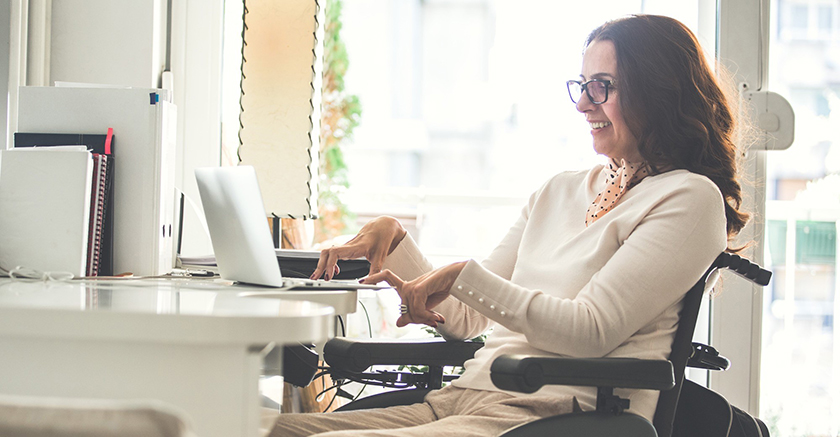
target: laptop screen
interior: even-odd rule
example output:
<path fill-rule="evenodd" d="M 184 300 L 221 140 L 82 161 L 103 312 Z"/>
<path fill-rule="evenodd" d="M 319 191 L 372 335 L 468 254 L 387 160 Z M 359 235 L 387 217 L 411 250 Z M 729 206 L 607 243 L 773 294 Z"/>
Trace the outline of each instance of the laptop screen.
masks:
<path fill-rule="evenodd" d="M 222 278 L 247 283 L 279 287 L 284 284 L 277 260 L 255 171 L 252 166 L 225 167 L 199 168 L 195 170 L 196 179 L 219 271 Z"/>

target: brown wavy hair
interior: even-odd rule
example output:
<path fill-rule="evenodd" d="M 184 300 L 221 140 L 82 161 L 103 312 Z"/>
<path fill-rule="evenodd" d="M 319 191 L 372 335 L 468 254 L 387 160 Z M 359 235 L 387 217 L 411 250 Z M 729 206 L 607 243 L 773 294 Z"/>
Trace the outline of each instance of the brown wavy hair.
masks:
<path fill-rule="evenodd" d="M 639 141 L 639 151 L 654 174 L 673 169 L 683 169 L 706 176 L 717 185 L 724 198 L 728 233 L 730 240 L 744 227 L 750 215 L 739 210 L 742 200 L 741 187 L 737 179 L 738 148 L 735 143 L 736 123 L 732 105 L 704 55 L 701 45 L 691 30 L 677 20 L 668 17 L 652 15 L 634 15 L 607 22 L 591 32 L 586 41 L 586 48 L 594 41 L 608 40 L 614 44 L 617 61 L 617 89 L 621 95 L 620 104 L 623 116 L 630 130 Z"/>

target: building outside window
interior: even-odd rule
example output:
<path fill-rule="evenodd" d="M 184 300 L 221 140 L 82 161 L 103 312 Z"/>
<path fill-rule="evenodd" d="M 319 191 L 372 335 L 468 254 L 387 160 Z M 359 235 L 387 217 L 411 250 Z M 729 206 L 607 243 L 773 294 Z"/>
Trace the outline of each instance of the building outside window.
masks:
<path fill-rule="evenodd" d="M 783 95 L 792 103 L 796 116 L 796 139 L 789 150 L 767 153 L 767 231 L 765 264 L 774 271 L 773 283 L 765 292 L 763 328 L 761 390 L 761 416 L 772 426 L 771 435 L 791 436 L 840 436 L 840 330 L 835 322 L 840 306 L 838 290 L 837 225 L 840 215 L 840 136 L 836 127 L 840 124 L 840 42 L 837 25 L 838 2 L 815 0 L 778 0 L 771 4 L 770 89 Z"/>

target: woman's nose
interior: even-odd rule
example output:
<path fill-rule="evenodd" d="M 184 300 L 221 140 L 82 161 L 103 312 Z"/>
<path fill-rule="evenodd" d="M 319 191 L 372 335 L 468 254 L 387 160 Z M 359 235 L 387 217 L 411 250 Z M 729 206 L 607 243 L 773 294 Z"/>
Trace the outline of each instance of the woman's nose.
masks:
<path fill-rule="evenodd" d="M 586 93 L 584 91 L 581 95 L 576 104 L 576 108 L 579 112 L 584 113 L 593 110 L 595 105 L 591 102 Z"/>

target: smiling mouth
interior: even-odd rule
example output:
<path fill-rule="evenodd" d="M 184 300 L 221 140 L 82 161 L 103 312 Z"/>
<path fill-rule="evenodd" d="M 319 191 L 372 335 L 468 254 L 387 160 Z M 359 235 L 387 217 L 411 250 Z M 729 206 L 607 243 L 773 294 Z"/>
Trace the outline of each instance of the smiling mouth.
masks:
<path fill-rule="evenodd" d="M 610 122 L 590 122 L 590 127 L 594 130 L 596 130 L 604 128 L 613 124 Z"/>

